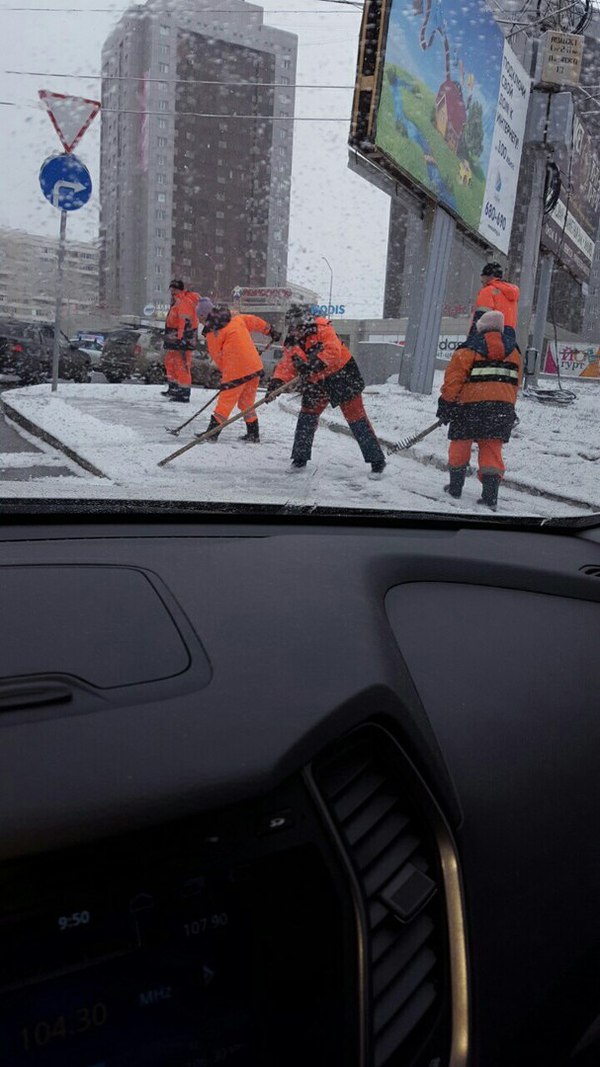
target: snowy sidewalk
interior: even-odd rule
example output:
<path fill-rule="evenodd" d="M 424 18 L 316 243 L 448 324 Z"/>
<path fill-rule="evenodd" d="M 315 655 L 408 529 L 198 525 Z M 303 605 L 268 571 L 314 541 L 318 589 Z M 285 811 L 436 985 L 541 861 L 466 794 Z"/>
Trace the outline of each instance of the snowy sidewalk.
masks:
<path fill-rule="evenodd" d="M 176 438 L 165 430 L 179 425 L 207 402 L 212 392 L 193 388 L 191 405 L 172 404 L 162 398 L 160 386 L 61 384 L 54 395 L 47 384 L 9 392 L 3 396 L 6 415 L 23 421 L 29 432 L 36 432 L 87 468 L 61 490 L 61 496 L 118 499 L 144 499 L 313 506 L 418 512 L 483 514 L 476 502 L 481 490 L 476 478 L 468 478 L 462 500 L 454 501 L 443 492 L 447 437 L 442 427 L 408 452 L 390 456 L 383 479 L 371 482 L 355 441 L 344 434 L 328 432 L 327 424 L 345 425 L 341 415 L 328 409 L 314 442 L 313 460 L 302 473 L 289 473 L 289 457 L 299 399 L 288 396 L 260 409 L 261 446 L 242 444 L 243 423 L 224 430 L 217 444 L 204 443 L 160 469 L 157 464 L 208 424 L 210 408 Z M 549 408 L 522 397 L 518 410 L 521 421 L 506 451 L 507 483 L 502 487 L 499 514 L 538 516 L 573 515 L 600 508 L 600 389 L 595 383 L 575 384 L 577 400 L 570 408 Z M 382 442 L 393 443 L 424 428 L 434 420 L 439 376 L 432 397 L 421 397 L 391 383 L 367 388 L 364 403 Z M 41 480 L 2 482 L 3 495 L 40 497 L 49 492 Z"/>

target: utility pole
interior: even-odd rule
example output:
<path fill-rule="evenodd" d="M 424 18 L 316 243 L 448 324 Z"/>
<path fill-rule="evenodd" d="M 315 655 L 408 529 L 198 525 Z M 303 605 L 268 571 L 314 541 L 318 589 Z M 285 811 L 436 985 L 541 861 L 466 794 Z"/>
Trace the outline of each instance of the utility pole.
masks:
<path fill-rule="evenodd" d="M 529 385 L 537 386 L 537 379 L 541 366 L 543 355 L 543 346 L 547 320 L 554 259 L 552 253 L 544 252 L 541 256 L 541 260 L 535 318 L 533 327 L 532 346 L 534 357 L 533 373 L 524 377 L 525 388 Z"/>
<path fill-rule="evenodd" d="M 522 351 L 533 360 L 532 372 L 528 377 L 535 382 L 539 373 L 548 309 L 553 263 L 553 257 L 542 253 L 543 228 L 546 211 L 546 198 L 548 165 L 556 147 L 562 144 L 572 152 L 574 109 L 572 92 L 564 91 L 565 85 L 578 84 L 584 38 L 578 35 L 548 32 L 531 43 L 530 72 L 534 85 L 530 98 L 525 138 L 532 158 L 532 172 L 521 263 L 520 282 L 521 291 L 517 327 L 517 339 Z M 540 257 L 542 257 L 542 271 L 538 286 L 533 342 L 529 349 L 534 302 Z"/>

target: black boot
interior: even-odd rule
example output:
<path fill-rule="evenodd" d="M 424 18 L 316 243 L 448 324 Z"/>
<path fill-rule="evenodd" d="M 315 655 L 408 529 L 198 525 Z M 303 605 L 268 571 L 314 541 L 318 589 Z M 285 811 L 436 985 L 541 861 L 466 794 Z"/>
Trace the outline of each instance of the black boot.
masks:
<path fill-rule="evenodd" d="M 301 412 L 298 418 L 291 456 L 294 467 L 303 467 L 311 457 L 313 440 L 318 424 L 319 418 L 317 415 Z"/>
<path fill-rule="evenodd" d="M 487 507 L 491 510 L 495 512 L 497 508 L 498 492 L 501 479 L 501 476 L 497 474 L 485 474 L 481 476 L 482 488 L 482 494 L 477 503 Z"/>
<path fill-rule="evenodd" d="M 175 382 L 169 380 L 167 383 L 167 389 L 161 392 L 161 396 L 169 397 L 173 396 L 176 390 L 177 386 Z"/>
<path fill-rule="evenodd" d="M 209 423 L 205 430 L 199 433 L 196 433 L 195 436 L 197 438 L 203 437 L 205 433 L 207 433 L 220 426 L 220 422 L 212 415 Z M 216 432 L 212 437 L 208 439 L 208 443 L 212 442 L 216 443 L 220 434 Z"/>
<path fill-rule="evenodd" d="M 258 420 L 257 419 L 252 422 L 246 423 L 246 434 L 239 439 L 247 443 L 260 443 L 259 428 Z"/>
<path fill-rule="evenodd" d="M 349 422 L 349 426 L 359 446 L 365 462 L 371 463 L 371 476 L 376 477 L 381 476 L 386 464 L 385 457 L 371 424 L 367 418 L 362 418 L 353 422 Z"/>
<path fill-rule="evenodd" d="M 190 387 L 185 387 L 175 384 L 173 390 L 170 400 L 172 402 L 188 403 L 190 400 L 190 395 L 191 391 Z"/>
<path fill-rule="evenodd" d="M 461 497 L 466 475 L 467 466 L 466 465 L 459 467 L 449 467 L 450 483 L 444 486 L 444 490 L 451 496 L 457 499 Z"/>

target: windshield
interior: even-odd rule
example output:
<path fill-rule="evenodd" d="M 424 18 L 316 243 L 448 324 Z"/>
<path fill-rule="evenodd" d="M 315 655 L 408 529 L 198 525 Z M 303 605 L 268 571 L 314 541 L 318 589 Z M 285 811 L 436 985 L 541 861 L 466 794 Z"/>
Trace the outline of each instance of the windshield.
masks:
<path fill-rule="evenodd" d="M 0 107 L 4 156 L 12 161 L 0 203 L 0 495 L 5 502 L 47 500 L 194 505 L 219 512 L 265 508 L 518 521 L 588 519 L 600 511 L 600 243 L 600 133 L 598 99 L 600 18 L 587 0 L 563 6 L 474 0 L 391 0 L 363 5 L 359 0 L 151 0 L 137 4 L 36 0 L 32 7 L 2 0 L 6 40 Z M 7 341 L 36 329 L 40 339 L 23 360 Z"/>

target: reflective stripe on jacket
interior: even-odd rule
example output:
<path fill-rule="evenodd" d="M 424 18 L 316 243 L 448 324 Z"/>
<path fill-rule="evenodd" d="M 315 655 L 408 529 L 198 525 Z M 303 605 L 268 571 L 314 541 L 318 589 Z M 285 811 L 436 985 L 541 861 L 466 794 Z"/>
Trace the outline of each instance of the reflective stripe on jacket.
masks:
<path fill-rule="evenodd" d="M 499 382 L 514 385 L 518 388 L 519 382 L 519 368 L 517 363 L 506 360 L 489 360 L 486 364 L 481 360 L 476 360 L 472 366 L 467 379 L 470 382 Z"/>
<path fill-rule="evenodd" d="M 456 350 L 445 373 L 441 393 L 442 399 L 458 405 L 450 423 L 449 438 L 454 439 L 469 439 L 473 440 L 490 439 L 509 440 L 515 417 L 514 410 L 522 374 L 522 362 L 518 350 L 512 347 L 507 338 L 498 332 L 489 332 L 476 338 L 477 349 L 465 346 Z"/>

